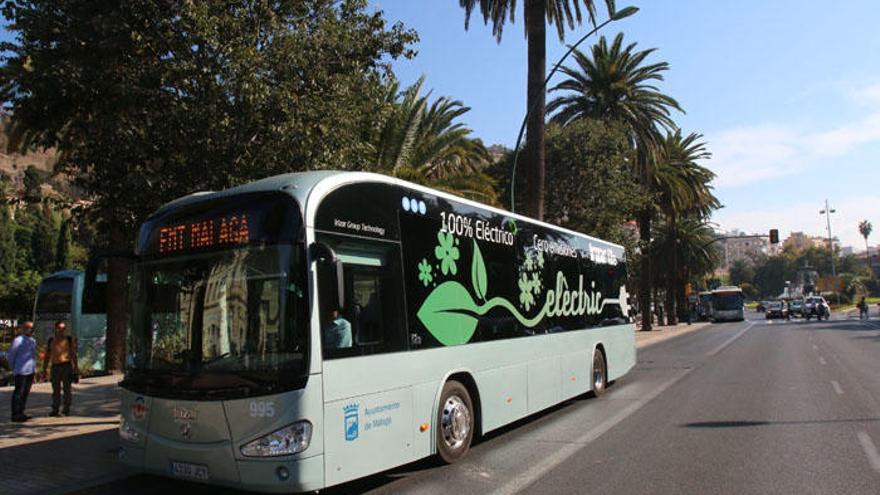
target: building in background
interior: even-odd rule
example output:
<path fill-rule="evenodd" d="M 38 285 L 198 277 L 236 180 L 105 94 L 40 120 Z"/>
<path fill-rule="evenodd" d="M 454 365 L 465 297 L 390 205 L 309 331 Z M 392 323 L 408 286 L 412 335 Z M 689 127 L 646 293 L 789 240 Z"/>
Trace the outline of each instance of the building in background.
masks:
<path fill-rule="evenodd" d="M 738 230 L 734 230 L 721 235 L 728 236 L 728 238 L 719 241 L 718 244 L 723 254 L 723 264 L 720 270 L 727 272 L 733 263 L 740 260 L 750 264 L 754 264 L 756 260 L 762 256 L 770 254 L 770 248 L 769 239 L 764 237 L 751 237 L 759 234 L 747 234 Z"/>

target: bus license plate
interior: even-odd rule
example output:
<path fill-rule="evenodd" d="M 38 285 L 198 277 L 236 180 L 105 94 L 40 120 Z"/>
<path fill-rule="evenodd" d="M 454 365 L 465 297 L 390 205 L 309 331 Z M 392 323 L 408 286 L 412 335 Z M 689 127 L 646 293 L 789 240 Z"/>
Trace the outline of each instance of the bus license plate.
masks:
<path fill-rule="evenodd" d="M 170 471 L 172 476 L 176 477 L 203 481 L 207 481 L 209 478 L 209 474 L 207 466 L 172 461 L 170 464 Z"/>

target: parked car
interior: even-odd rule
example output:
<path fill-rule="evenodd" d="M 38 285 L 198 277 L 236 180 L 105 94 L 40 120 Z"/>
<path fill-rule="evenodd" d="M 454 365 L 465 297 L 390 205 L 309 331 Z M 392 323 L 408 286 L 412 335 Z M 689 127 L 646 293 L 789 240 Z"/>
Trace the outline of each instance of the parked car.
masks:
<path fill-rule="evenodd" d="M 819 321 L 823 318 L 827 321 L 830 317 L 830 307 L 824 297 L 820 296 L 810 296 L 805 299 L 803 311 L 804 316 L 808 321 L 815 316 Z"/>
<path fill-rule="evenodd" d="M 789 319 L 789 311 L 786 305 L 781 301 L 772 301 L 768 303 L 767 308 L 765 315 L 765 319 Z"/>

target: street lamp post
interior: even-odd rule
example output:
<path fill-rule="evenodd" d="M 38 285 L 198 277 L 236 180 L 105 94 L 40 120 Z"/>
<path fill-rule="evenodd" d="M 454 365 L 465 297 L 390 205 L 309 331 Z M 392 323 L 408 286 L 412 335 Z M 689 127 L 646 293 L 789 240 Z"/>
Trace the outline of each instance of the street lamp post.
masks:
<path fill-rule="evenodd" d="M 830 219 L 830 214 L 834 213 L 837 211 L 830 208 L 828 200 L 826 198 L 825 205 L 825 209 L 820 211 L 820 215 L 826 215 L 828 235 L 829 247 L 831 261 L 832 277 L 836 280 L 836 272 L 834 256 L 833 241 Z M 838 306 L 840 303 L 839 290 L 835 291 Z"/>
<path fill-rule="evenodd" d="M 606 20 L 582 37 L 574 44 L 570 46 L 568 50 L 558 61 L 550 72 L 546 77 L 542 88 L 545 92 L 550 79 L 556 72 L 567 57 L 584 41 L 609 23 L 629 17 L 635 14 L 639 9 L 633 6 L 629 6 L 617 11 Z M 515 178 L 519 149 L 520 145 L 527 123 L 529 117 L 533 111 L 536 103 L 533 103 L 528 109 L 521 125 L 514 150 L 514 155 L 510 175 L 510 208 L 511 212 L 515 212 Z"/>

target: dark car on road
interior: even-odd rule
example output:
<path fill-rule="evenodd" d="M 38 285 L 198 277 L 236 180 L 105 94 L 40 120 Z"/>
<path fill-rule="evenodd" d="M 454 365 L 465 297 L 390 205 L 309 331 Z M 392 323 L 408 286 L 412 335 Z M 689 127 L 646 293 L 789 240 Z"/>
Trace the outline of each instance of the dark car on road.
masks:
<path fill-rule="evenodd" d="M 766 319 L 789 319 L 789 310 L 787 306 L 781 301 L 772 301 L 768 303 L 765 314 Z"/>

